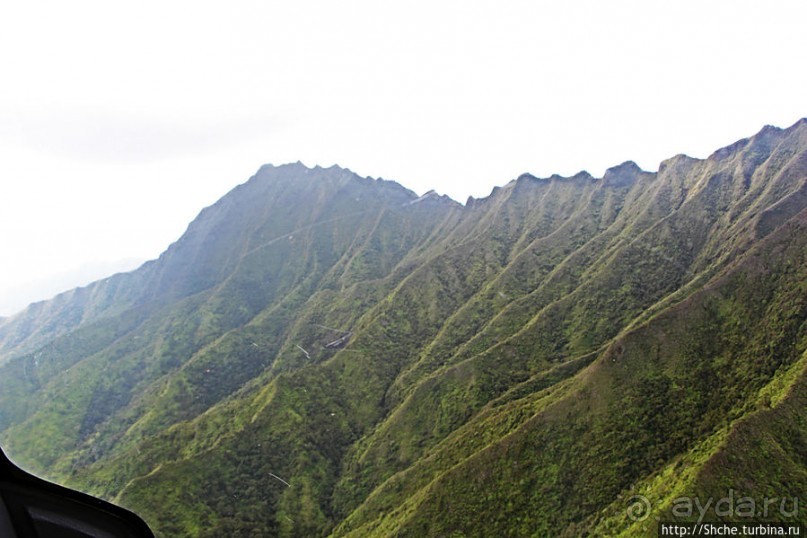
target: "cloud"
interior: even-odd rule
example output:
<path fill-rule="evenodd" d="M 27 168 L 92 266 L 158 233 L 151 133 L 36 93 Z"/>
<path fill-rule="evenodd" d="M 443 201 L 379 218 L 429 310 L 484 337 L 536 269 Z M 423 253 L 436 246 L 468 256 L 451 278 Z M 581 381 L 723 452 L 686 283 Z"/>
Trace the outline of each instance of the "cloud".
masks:
<path fill-rule="evenodd" d="M 41 152 L 92 162 L 141 163 L 220 151 L 244 143 L 275 136 L 283 129 L 284 121 L 277 117 L 262 116 L 250 117 L 173 117 L 167 116 L 155 117 L 91 110 L 59 110 L 6 114 L 0 121 L 0 139 L 3 143 L 26 147 Z"/>

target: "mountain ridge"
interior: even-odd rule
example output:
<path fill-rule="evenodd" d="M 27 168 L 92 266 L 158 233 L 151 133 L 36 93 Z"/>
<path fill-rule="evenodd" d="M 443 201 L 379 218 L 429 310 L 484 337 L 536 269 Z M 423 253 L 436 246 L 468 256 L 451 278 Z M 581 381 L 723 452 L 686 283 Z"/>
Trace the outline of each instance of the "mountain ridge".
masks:
<path fill-rule="evenodd" d="M 13 456 L 33 469 L 139 510 L 161 535 L 407 536 L 511 534 L 522 535 L 649 535 L 625 513 L 619 497 L 634 483 L 658 502 L 658 515 L 669 517 L 670 493 L 657 483 L 658 475 L 692 495 L 715 493 L 740 470 L 717 459 L 749 439 L 775 439 L 786 444 L 794 491 L 807 486 L 797 467 L 803 452 L 792 442 L 807 431 L 792 420 L 758 421 L 756 412 L 792 417 L 805 385 L 802 358 L 807 349 L 807 244 L 807 121 L 785 129 L 766 129 L 701 159 L 675 155 L 650 173 L 628 160 L 595 179 L 583 171 L 570 178 L 523 176 L 464 206 L 437 194 L 418 195 L 391 181 L 360 178 L 347 169 L 268 165 L 198 216 L 179 240 L 137 273 L 102 281 L 90 289 L 0 324 L 0 440 Z M 754 496 L 782 484 L 777 470 L 756 471 Z"/>
<path fill-rule="evenodd" d="M 697 162 L 725 158 L 763 135 L 785 133 L 794 130 L 807 123 L 807 118 L 802 118 L 786 129 L 766 124 L 755 136 L 741 139 L 715 151 L 705 159 L 700 159 L 682 154 L 660 161 L 658 174 L 671 162 L 682 159 Z M 336 171 L 341 174 L 350 174 L 358 179 L 372 182 L 392 184 L 410 193 L 417 198 L 413 192 L 394 181 L 381 178 L 361 178 L 349 169 L 335 164 L 329 167 L 323 167 L 316 165 L 312 168 L 308 168 L 302 162 L 298 162 L 281 165 L 266 164 L 261 166 L 251 180 L 259 176 L 268 170 L 286 168 L 294 170 L 305 175 L 322 171 Z M 547 178 L 539 178 L 529 173 L 523 173 L 512 182 L 524 179 L 544 180 L 548 181 L 590 179 L 594 181 L 601 180 L 606 181 L 626 169 L 644 172 L 631 160 L 608 168 L 602 178 L 595 178 L 584 170 L 567 177 L 554 174 Z M 32 303 L 29 307 L 43 306 L 47 303 L 56 300 L 63 295 L 72 293 L 80 289 L 95 286 L 94 283 L 61 293 L 50 299 L 45 299 Z M 482 198 L 469 197 L 468 200 L 475 203 L 488 199 L 495 192 L 504 187 L 494 187 L 489 196 Z M 0 318 L 1 322 L 6 322 L 24 314 L 25 309 L 18 313 Z M 5 346 L 2 325 L 0 325 L 0 353 Z M 247 184 L 249 179 L 246 183 L 236 186 L 228 195 Z M 103 282 L 119 275 L 112 275 L 97 282 Z M 197 220 L 210 207 L 204 209 L 191 224 Z M 166 250 L 170 250 L 177 242 L 173 242 Z M 444 199 L 451 199 L 444 195 L 437 195 Z M 436 191 L 430 190 L 425 195 Z M 151 260 L 145 263 L 153 262 L 158 260 Z M 0 354 L 0 361 L 4 357 Z"/>

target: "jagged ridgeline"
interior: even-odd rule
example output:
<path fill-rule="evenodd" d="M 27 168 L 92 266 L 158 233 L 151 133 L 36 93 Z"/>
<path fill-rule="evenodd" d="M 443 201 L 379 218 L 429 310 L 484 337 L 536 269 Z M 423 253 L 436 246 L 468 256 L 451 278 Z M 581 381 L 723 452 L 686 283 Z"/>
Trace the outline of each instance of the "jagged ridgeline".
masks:
<path fill-rule="evenodd" d="M 656 518 L 669 519 L 676 498 L 768 497 L 804 497 L 807 490 L 807 141 L 807 120 L 785 130 L 769 127 L 702 160 L 676 155 L 650 174 L 628 161 L 596 179 L 587 174 L 543 179 L 525 175 L 464 206 L 432 193 L 420 197 L 393 182 L 361 178 L 344 168 L 266 167 L 202 213 L 162 256 L 140 268 L 58 296 L 0 322 L 0 443 L 18 463 L 41 474 L 139 511 L 160 536 L 654 536 Z M 625 502 L 636 494 L 650 500 L 650 518 L 635 517 Z M 787 516 L 805 524 L 807 510 Z"/>

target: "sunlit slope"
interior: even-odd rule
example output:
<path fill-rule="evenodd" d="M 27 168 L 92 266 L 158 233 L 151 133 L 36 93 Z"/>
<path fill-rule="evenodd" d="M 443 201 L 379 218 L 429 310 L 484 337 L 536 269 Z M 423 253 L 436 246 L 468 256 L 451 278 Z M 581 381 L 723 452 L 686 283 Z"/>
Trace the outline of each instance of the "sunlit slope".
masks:
<path fill-rule="evenodd" d="M 268 167 L 201 214 L 175 246 L 110 291 L 114 278 L 94 285 L 98 305 L 79 292 L 33 309 L 0 325 L 7 363 L 0 368 L 0 441 L 21 464 L 137 509 L 162 535 L 404 536 L 577 535 L 587 531 L 644 535 L 643 527 L 626 519 L 623 504 L 631 486 L 647 493 L 662 516 L 675 492 L 710 495 L 739 479 L 758 495 L 779 488 L 804 491 L 804 423 L 793 419 L 803 398 L 807 295 L 807 122 L 784 130 L 768 128 L 701 161 L 677 155 L 649 174 L 628 161 L 596 179 L 583 172 L 571 178 L 523 176 L 464 207 L 432 194 L 420 198 L 394 183 L 363 179 L 341 168 Z M 743 445 L 767 446 L 778 457 L 753 459 Z M 743 454 L 745 467 L 728 454 Z"/>
<path fill-rule="evenodd" d="M 806 489 L 803 402 L 807 375 L 804 362 L 807 334 L 807 210 L 685 300 L 616 338 L 592 363 L 564 381 L 527 394 L 517 390 L 489 402 L 481 411 L 415 462 L 382 483 L 337 529 L 335 535 L 376 536 L 444 535 L 458 530 L 472 537 L 503 533 L 577 536 L 597 525 L 606 536 L 628 529 L 627 500 L 634 492 L 642 491 L 657 506 L 653 515 L 662 516 L 673 499 L 684 494 L 720 499 L 731 488 L 760 497 L 794 495 Z M 647 535 L 638 524 L 632 531 Z"/>

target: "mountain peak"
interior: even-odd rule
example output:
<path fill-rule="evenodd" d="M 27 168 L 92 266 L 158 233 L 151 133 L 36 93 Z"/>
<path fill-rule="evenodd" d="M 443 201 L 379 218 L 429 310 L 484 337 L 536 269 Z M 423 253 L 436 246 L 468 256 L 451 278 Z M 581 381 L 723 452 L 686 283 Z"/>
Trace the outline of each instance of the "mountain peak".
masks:
<path fill-rule="evenodd" d="M 807 118 L 802 118 L 786 129 L 784 129 L 771 125 L 766 125 L 758 132 L 750 137 L 741 139 L 712 153 L 707 160 L 722 160 L 727 159 L 753 144 L 758 144 L 769 145 L 778 140 L 799 129 L 807 123 Z"/>
<path fill-rule="evenodd" d="M 791 126 L 788 130 L 793 129 L 799 128 L 805 125 L 807 125 L 807 117 L 805 117 L 800 119 Z"/>
<path fill-rule="evenodd" d="M 637 173 L 642 171 L 640 167 L 632 160 L 628 160 L 618 165 L 612 167 L 606 170 L 606 176 L 610 173 L 618 173 L 633 172 Z"/>
<path fill-rule="evenodd" d="M 539 180 L 539 178 L 529 173 L 523 173 L 517 177 L 515 181 L 517 182 L 522 181 L 534 181 Z"/>
<path fill-rule="evenodd" d="M 604 184 L 612 185 L 620 185 L 633 182 L 643 171 L 635 162 L 629 160 L 624 162 L 621 164 L 607 169 L 603 177 Z"/>
<path fill-rule="evenodd" d="M 405 206 L 409 206 L 422 203 L 439 204 L 450 206 L 462 207 L 460 204 L 446 195 L 440 195 L 433 189 L 428 191 L 419 197 L 403 204 Z"/>

